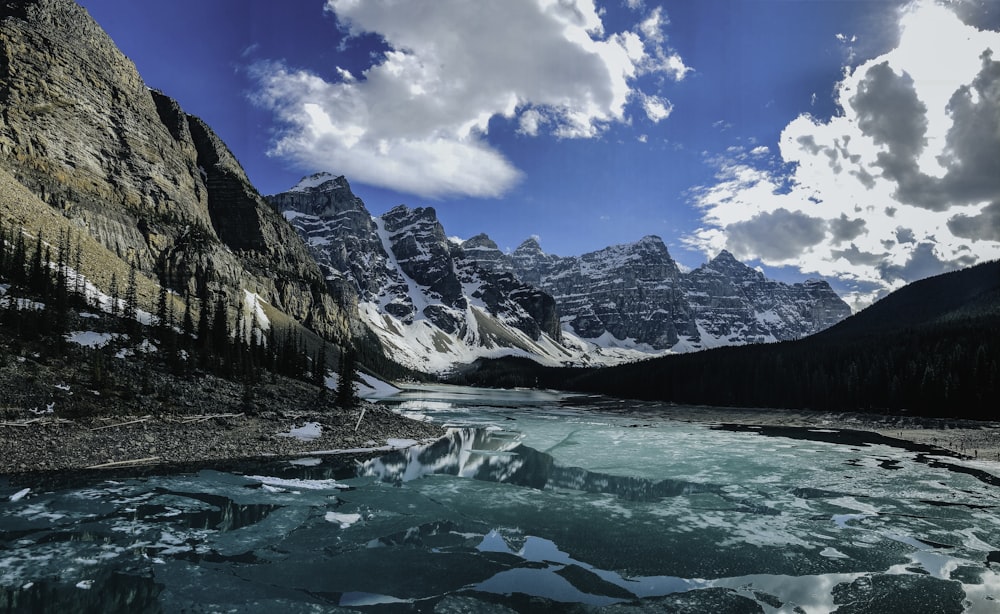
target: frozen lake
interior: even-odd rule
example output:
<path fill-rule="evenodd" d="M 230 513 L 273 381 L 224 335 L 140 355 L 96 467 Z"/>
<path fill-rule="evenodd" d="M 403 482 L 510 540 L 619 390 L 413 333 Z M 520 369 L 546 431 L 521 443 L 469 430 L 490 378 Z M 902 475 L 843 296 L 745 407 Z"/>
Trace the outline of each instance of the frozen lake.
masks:
<path fill-rule="evenodd" d="M 711 427 L 597 412 L 559 394 L 534 391 L 490 392 L 431 387 L 393 398 L 398 410 L 455 427 L 447 438 L 348 468 L 326 457 L 248 466 L 242 473 L 204 470 L 197 473 L 35 486 L 0 481 L 0 611 L 30 610 L 115 612 L 319 612 L 359 610 L 377 612 L 605 611 L 618 612 L 999 612 L 1000 601 L 1000 481 L 980 465 L 847 437 L 820 428 L 783 433 Z"/>

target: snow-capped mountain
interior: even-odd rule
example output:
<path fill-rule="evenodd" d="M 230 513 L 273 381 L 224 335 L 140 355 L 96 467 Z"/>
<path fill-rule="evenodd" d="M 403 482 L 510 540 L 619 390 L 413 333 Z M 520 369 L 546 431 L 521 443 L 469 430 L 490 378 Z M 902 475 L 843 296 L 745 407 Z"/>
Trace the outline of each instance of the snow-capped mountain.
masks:
<path fill-rule="evenodd" d="M 477 358 L 510 355 L 528 356 L 548 364 L 610 364 L 657 354 L 755 342 L 794 339 L 822 330 L 850 314 L 848 306 L 822 280 L 790 285 L 769 280 L 725 252 L 690 273 L 682 273 L 660 238 L 654 236 L 575 257 L 561 257 L 544 253 L 536 239 L 528 239 L 512 253 L 505 255 L 485 233 L 461 242 L 449 240 L 433 208 L 398 207 L 373 218 L 344 178 L 322 173 L 304 179 L 288 192 L 268 197 L 303 236 L 329 278 L 356 295 L 360 317 L 379 338 L 388 356 L 408 366 L 425 371 L 442 371 Z"/>
<path fill-rule="evenodd" d="M 513 266 L 520 278 L 538 285 L 556 298 L 564 328 L 585 339 L 604 345 L 613 341 L 638 343 L 655 350 L 672 349 L 682 337 L 690 338 L 698 335 L 683 293 L 680 270 L 659 238 L 648 236 L 635 243 L 610 247 L 577 257 L 560 257 L 545 254 L 535 238 L 526 240 L 509 256 Z"/>
<path fill-rule="evenodd" d="M 579 357 L 560 345 L 561 332 L 554 299 L 534 286 L 520 282 L 510 271 L 478 267 L 475 257 L 467 258 L 462 246 L 449 242 L 433 208 L 409 208 L 401 205 L 375 218 L 352 192 L 346 178 L 325 174 L 309 176 L 288 192 L 268 197 L 302 235 L 331 280 L 340 279 L 345 287 L 356 294 L 360 317 L 379 338 L 387 354 L 400 363 L 419 370 L 434 372 L 484 356 L 522 355 L 535 357 L 554 365 Z"/>
<path fill-rule="evenodd" d="M 659 237 L 648 236 L 635 243 L 614 246 L 577 257 L 560 257 L 544 253 L 535 238 L 523 242 L 509 257 L 517 276 L 551 293 L 557 301 L 564 329 L 586 340 L 603 345 L 643 346 L 653 350 L 682 352 L 726 345 L 797 339 L 822 330 L 850 315 L 850 309 L 824 281 L 814 280 L 792 285 L 766 279 L 763 274 L 737 261 L 729 252 L 723 251 L 716 258 L 688 273 L 682 273 Z"/>

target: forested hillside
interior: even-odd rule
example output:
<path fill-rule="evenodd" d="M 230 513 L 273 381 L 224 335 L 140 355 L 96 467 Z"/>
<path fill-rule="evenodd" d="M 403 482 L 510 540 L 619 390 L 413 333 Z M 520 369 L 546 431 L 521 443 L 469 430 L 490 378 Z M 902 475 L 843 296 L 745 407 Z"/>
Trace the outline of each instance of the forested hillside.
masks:
<path fill-rule="evenodd" d="M 523 362 L 482 363 L 452 378 L 457 382 L 490 385 L 532 385 L 686 404 L 894 412 L 987 419 L 1000 417 L 995 407 L 1000 385 L 1000 262 L 993 262 L 914 283 L 827 331 L 799 341 L 718 349 L 696 354 L 678 355 L 606 369 L 537 369 Z"/>

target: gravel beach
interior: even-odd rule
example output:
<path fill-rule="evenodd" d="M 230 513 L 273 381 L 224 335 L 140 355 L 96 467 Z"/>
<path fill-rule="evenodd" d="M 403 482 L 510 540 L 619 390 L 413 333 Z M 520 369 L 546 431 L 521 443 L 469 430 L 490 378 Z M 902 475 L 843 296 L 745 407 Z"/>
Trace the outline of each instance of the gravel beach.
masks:
<path fill-rule="evenodd" d="M 387 447 L 388 442 L 403 446 L 406 440 L 421 441 L 439 438 L 445 432 L 439 426 L 407 419 L 380 405 L 365 403 L 356 410 L 319 412 L 263 412 L 253 416 L 237 413 L 182 415 L 120 415 L 96 418 L 69 420 L 48 417 L 0 421 L 0 475 L 39 471 L 60 471 L 82 469 L 118 469 L 132 466 L 184 464 L 266 457 L 285 457 L 341 450 L 359 450 Z"/>

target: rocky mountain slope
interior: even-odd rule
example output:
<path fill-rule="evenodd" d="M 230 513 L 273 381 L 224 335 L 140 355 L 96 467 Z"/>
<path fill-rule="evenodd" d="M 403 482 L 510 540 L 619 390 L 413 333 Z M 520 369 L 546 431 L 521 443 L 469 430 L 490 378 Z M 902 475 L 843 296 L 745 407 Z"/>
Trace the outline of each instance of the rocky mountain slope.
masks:
<path fill-rule="evenodd" d="M 440 370 L 481 357 L 523 354 L 549 364 L 609 364 L 667 352 L 683 352 L 718 346 L 793 339 L 820 331 L 850 314 L 848 306 L 822 280 L 790 285 L 770 280 L 725 253 L 688 274 L 682 273 L 660 238 L 648 236 L 633 244 L 615 246 L 577 257 L 547 255 L 533 238 L 508 255 L 483 233 L 458 244 L 449 242 L 433 208 L 398 207 L 373 218 L 344 178 L 323 173 L 308 177 L 288 192 L 267 197 L 304 236 L 329 278 L 339 279 L 356 294 L 361 315 L 395 357 L 408 365 L 423 370 Z"/>
<path fill-rule="evenodd" d="M 813 280 L 791 285 L 767 279 L 763 274 L 738 261 L 727 251 L 688 273 L 682 273 L 659 237 L 648 236 L 635 243 L 615 246 L 576 257 L 560 257 L 544 253 L 535 238 L 523 242 L 508 258 L 517 276 L 552 294 L 558 303 L 564 328 L 585 339 L 598 340 L 604 344 L 639 344 L 655 350 L 687 351 L 729 345 L 797 339 L 820 331 L 850 315 L 850 309 L 825 281 Z"/>
<path fill-rule="evenodd" d="M 306 178 L 290 191 L 268 197 L 306 240 L 329 279 L 337 279 L 353 293 L 362 320 L 375 332 L 390 355 L 405 365 L 425 371 L 438 371 L 485 356 L 530 355 L 557 364 L 576 356 L 559 344 L 561 333 L 554 300 L 536 288 L 520 281 L 510 272 L 485 270 L 458 245 L 449 242 L 433 208 L 397 207 L 375 218 L 352 192 L 346 179 L 323 173 Z"/>
<path fill-rule="evenodd" d="M 145 86 L 135 67 L 83 9 L 70 0 L 0 0 L 0 169 L 36 200 L 62 216 L 65 226 L 94 239 L 104 250 L 90 254 L 94 265 L 83 273 L 106 292 L 113 272 L 122 281 L 130 263 L 134 262 L 150 293 L 162 284 L 178 295 L 226 297 L 235 305 L 247 291 L 292 321 L 303 322 L 330 338 L 346 339 L 354 333 L 348 313 L 327 289 L 322 273 L 298 235 L 258 194 L 231 151 L 203 121 L 184 112 L 174 100 Z M 34 214 L 18 213 L 12 205 L 0 211 L 6 220 L 32 234 L 37 231 Z M 18 207 L 39 208 L 19 200 Z"/>

